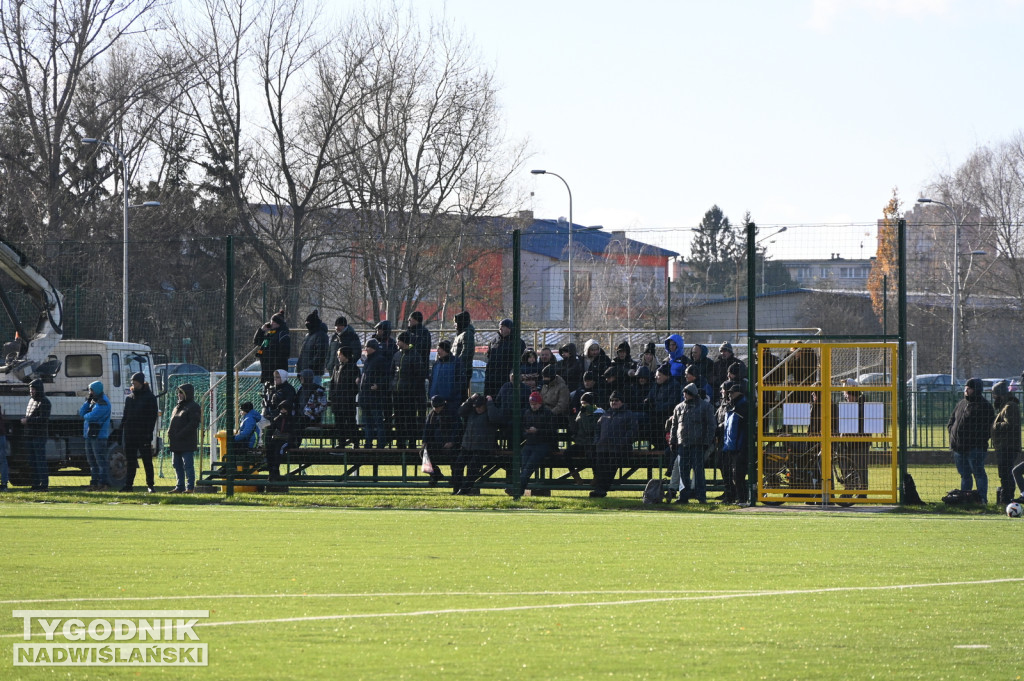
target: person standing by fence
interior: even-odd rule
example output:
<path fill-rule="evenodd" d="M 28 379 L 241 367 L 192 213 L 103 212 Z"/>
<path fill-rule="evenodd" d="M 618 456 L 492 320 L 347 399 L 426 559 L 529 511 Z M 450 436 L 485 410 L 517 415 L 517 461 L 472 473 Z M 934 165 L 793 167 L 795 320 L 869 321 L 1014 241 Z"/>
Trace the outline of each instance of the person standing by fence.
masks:
<path fill-rule="evenodd" d="M 141 458 L 145 473 L 147 492 L 153 493 L 155 485 L 152 442 L 159 410 L 156 397 L 145 380 L 145 374 L 138 372 L 132 376 L 130 392 L 125 401 L 121 430 L 125 455 L 127 460 L 127 470 L 125 484 L 122 491 L 132 492 L 139 459 Z"/>
<path fill-rule="evenodd" d="M 23 425 L 22 433 L 33 475 L 31 491 L 48 492 L 48 467 L 45 451 L 45 443 L 48 436 L 48 428 L 51 412 L 51 404 L 44 391 L 44 384 L 42 379 L 35 379 L 29 385 L 30 397 L 26 410 L 26 416 L 20 420 Z"/>
<path fill-rule="evenodd" d="M 195 485 L 194 456 L 198 448 L 198 431 L 201 421 L 201 410 L 194 398 L 194 386 L 188 382 L 179 386 L 177 393 L 177 403 L 172 412 L 167 431 L 168 446 L 172 453 L 172 462 L 176 475 L 176 485 L 169 493 L 193 493 Z"/>
<path fill-rule="evenodd" d="M 995 419 L 995 414 L 991 405 L 983 396 L 983 384 L 980 378 L 970 378 L 965 386 L 963 399 L 958 402 L 947 424 L 955 464 L 961 479 L 960 491 L 967 492 L 972 489 L 972 476 L 982 503 L 987 503 L 988 478 L 985 469 L 985 462 L 991 429 Z"/>
<path fill-rule="evenodd" d="M 1021 452 L 1021 418 L 1019 401 L 1009 389 L 1009 383 L 1003 380 L 996 383 L 992 389 L 994 408 L 996 414 L 991 433 L 992 446 L 997 456 L 998 473 L 1000 482 L 1000 493 L 996 503 L 1003 505 L 1010 503 L 1014 499 L 1015 482 L 1011 471 Z"/>
<path fill-rule="evenodd" d="M 104 491 L 109 489 L 108 480 L 107 447 L 110 430 L 111 405 L 104 393 L 103 382 L 95 381 L 89 384 L 89 393 L 78 414 L 83 418 L 83 434 L 87 459 L 91 475 L 91 483 L 87 490 L 92 491 Z"/>

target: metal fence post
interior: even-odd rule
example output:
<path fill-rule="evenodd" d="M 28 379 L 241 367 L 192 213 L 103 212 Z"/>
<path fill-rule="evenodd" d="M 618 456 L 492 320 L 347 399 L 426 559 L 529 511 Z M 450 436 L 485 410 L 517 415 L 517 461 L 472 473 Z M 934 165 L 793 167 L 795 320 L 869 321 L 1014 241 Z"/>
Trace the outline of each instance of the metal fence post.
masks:
<path fill-rule="evenodd" d="M 234 333 L 235 327 L 233 254 L 233 236 L 228 235 L 226 241 L 226 283 L 225 306 L 225 380 L 226 391 L 225 400 L 225 429 L 227 433 L 226 444 L 226 450 L 223 454 L 223 460 L 226 467 L 226 496 L 231 497 L 234 493 L 235 454 L 231 445 L 234 428 L 235 414 Z M 216 400 L 215 391 L 210 398 Z"/>
<path fill-rule="evenodd" d="M 512 305 L 513 323 L 512 340 L 521 340 L 521 230 L 515 229 L 512 235 L 513 266 L 512 283 Z M 510 467 L 508 473 L 508 485 L 518 494 L 523 494 L 519 487 L 519 478 L 521 467 L 521 409 L 517 399 L 513 410 L 511 440 L 512 455 Z M 519 362 L 513 362 L 513 377 L 514 395 L 518 396 L 521 379 Z"/>
<path fill-rule="evenodd" d="M 898 254 L 898 289 L 897 293 L 899 342 L 898 349 L 898 409 L 899 445 L 898 456 L 900 476 L 898 483 L 900 503 L 904 501 L 905 488 L 904 483 L 907 473 L 907 391 L 906 387 L 907 375 L 907 291 L 906 268 L 906 220 L 901 218 L 897 222 Z"/>
<path fill-rule="evenodd" d="M 748 491 L 748 500 L 751 505 L 756 504 L 759 445 L 756 441 L 756 424 L 760 417 L 761 404 L 755 399 L 758 371 L 755 339 L 756 329 L 756 295 L 753 268 L 748 266 L 747 271 L 747 370 L 748 416 L 746 424 L 745 446 L 747 451 L 748 465 L 747 483 Z M 748 264 L 756 261 L 756 224 L 749 221 L 746 226 L 746 245 Z"/>

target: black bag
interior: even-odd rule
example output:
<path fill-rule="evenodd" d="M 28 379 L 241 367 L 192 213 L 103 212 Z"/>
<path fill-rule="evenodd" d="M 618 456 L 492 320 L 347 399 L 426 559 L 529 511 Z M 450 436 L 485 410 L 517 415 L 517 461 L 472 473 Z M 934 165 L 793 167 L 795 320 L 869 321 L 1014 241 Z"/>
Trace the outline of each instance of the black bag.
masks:
<path fill-rule="evenodd" d="M 98 438 L 100 433 L 102 424 L 95 422 L 90 422 L 88 425 L 88 438 L 94 439 Z"/>
<path fill-rule="evenodd" d="M 941 500 L 948 505 L 954 506 L 958 506 L 974 504 L 981 504 L 981 498 L 979 494 L 976 490 L 964 491 L 957 489 L 949 491 Z"/>
<path fill-rule="evenodd" d="M 915 482 L 910 474 L 906 473 L 903 478 L 904 484 L 904 492 L 903 499 L 904 503 L 912 505 L 924 505 L 925 502 L 923 501 L 918 492 Z"/>

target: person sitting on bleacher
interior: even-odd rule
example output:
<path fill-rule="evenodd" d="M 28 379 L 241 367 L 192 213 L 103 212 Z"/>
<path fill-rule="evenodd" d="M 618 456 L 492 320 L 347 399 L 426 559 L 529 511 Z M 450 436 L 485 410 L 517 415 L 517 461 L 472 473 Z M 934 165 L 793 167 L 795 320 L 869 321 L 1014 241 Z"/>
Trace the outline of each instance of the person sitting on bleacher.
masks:
<path fill-rule="evenodd" d="M 612 484 L 617 468 L 627 463 L 628 455 L 633 449 L 633 443 L 637 436 L 637 424 L 635 416 L 624 403 L 623 396 L 617 392 L 612 392 L 609 398 L 609 408 L 598 420 L 598 431 L 593 464 L 595 489 L 590 492 L 590 497 L 598 498 L 605 497 Z"/>
<path fill-rule="evenodd" d="M 246 401 L 241 404 L 239 408 L 241 413 L 241 417 L 237 431 L 233 438 L 238 447 L 242 447 L 251 449 L 256 447 L 259 439 L 259 433 L 258 424 L 262 418 L 261 413 L 255 409 L 252 402 Z"/>
<path fill-rule="evenodd" d="M 557 424 L 561 427 L 566 427 L 571 411 L 571 398 L 569 389 L 564 380 L 559 374 L 555 365 L 550 365 L 543 368 L 541 374 L 543 383 L 540 391 L 542 395 L 544 406 L 550 409 L 556 418 Z"/>
<path fill-rule="evenodd" d="M 463 418 L 464 426 L 460 451 L 451 471 L 453 486 L 453 494 L 465 494 L 467 490 L 472 491 L 481 470 L 481 465 L 493 457 L 497 442 L 497 429 L 502 420 L 502 416 L 495 405 L 492 397 L 475 393 L 459 407 L 459 416 Z"/>
<path fill-rule="evenodd" d="M 646 401 L 647 407 L 648 421 L 642 427 L 641 438 L 647 440 L 650 444 L 652 449 L 662 449 L 664 445 L 664 424 L 670 418 L 675 407 L 681 399 L 681 394 L 678 386 L 671 378 L 671 370 L 669 364 L 663 364 L 656 370 L 654 383 L 648 392 Z"/>
<path fill-rule="evenodd" d="M 539 468 L 555 446 L 556 428 L 554 416 L 550 410 L 544 406 L 541 393 L 534 392 L 529 395 L 529 408 L 523 411 L 521 424 L 524 443 L 521 450 L 522 464 L 518 493 L 512 496 L 519 496 L 527 489 L 529 478 Z"/>
<path fill-rule="evenodd" d="M 424 447 L 432 460 L 434 470 L 430 475 L 429 486 L 436 487 L 442 476 L 440 472 L 438 463 L 443 455 L 450 459 L 458 452 L 458 447 L 462 426 L 455 409 L 449 407 L 445 398 L 439 395 L 433 395 L 431 399 L 431 408 L 426 417 L 422 435 Z M 453 494 L 458 493 L 461 488 L 461 479 L 455 480 L 453 469 Z"/>
<path fill-rule="evenodd" d="M 305 430 L 320 424 L 328 403 L 327 393 L 322 386 L 314 382 L 317 376 L 312 369 L 304 369 L 299 373 L 301 382 L 296 401 L 296 446 L 300 446 L 302 435 Z"/>

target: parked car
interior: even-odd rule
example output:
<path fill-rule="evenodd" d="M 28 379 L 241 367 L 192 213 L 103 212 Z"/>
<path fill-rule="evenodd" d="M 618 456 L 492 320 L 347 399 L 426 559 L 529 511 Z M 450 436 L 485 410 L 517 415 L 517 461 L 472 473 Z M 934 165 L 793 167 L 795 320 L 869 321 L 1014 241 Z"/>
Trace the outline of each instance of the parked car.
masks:
<path fill-rule="evenodd" d="M 916 390 L 919 392 L 947 392 L 953 390 L 962 391 L 966 382 L 962 380 L 958 380 L 955 387 L 952 384 L 950 374 L 921 374 L 917 376 L 917 385 Z M 914 382 L 912 378 L 907 381 L 907 388 L 914 391 Z"/>
<path fill-rule="evenodd" d="M 166 363 L 164 364 L 158 364 L 154 367 L 155 371 L 155 377 L 157 384 L 157 393 L 163 393 L 167 388 L 168 383 L 167 378 L 171 375 L 207 375 L 211 372 L 206 368 L 199 365 L 188 363 Z"/>
<path fill-rule="evenodd" d="M 856 380 L 859 386 L 886 386 L 890 385 L 891 377 L 883 373 L 866 373 L 858 376 Z"/>

